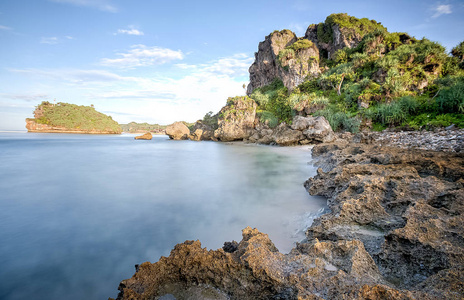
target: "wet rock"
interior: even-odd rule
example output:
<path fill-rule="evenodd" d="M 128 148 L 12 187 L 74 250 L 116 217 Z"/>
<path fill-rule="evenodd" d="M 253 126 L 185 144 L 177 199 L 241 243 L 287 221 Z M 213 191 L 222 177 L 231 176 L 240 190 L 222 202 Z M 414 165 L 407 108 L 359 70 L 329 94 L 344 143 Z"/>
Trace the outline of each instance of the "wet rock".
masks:
<path fill-rule="evenodd" d="M 179 140 L 183 140 L 188 139 L 189 134 L 190 136 L 190 131 L 188 127 L 182 122 L 176 122 L 166 127 L 166 133 L 169 137 L 170 139 Z"/>
<path fill-rule="evenodd" d="M 140 136 L 136 136 L 135 138 L 136 140 L 140 139 L 145 140 L 151 140 L 152 138 L 152 134 L 148 132 Z"/>

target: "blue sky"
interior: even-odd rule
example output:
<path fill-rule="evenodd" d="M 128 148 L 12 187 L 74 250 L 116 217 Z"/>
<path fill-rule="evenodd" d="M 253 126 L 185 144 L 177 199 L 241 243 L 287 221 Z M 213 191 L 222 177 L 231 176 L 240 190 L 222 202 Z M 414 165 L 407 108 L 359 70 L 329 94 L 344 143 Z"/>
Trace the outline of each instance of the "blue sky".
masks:
<path fill-rule="evenodd" d="M 227 97 L 245 94 L 242 85 L 248 83 L 248 69 L 252 62 L 260 41 L 274 29 L 291 29 L 302 37 L 309 24 L 322 22 L 331 13 L 345 12 L 359 18 L 365 17 L 379 21 L 391 31 L 407 32 L 418 38 L 426 37 L 443 45 L 449 50 L 464 39 L 464 0 L 432 1 L 366 1 L 362 0 L 338 1 L 289 0 L 285 1 L 214 1 L 98 0 L 0 0 L 0 130 L 23 130 L 25 126 L 24 118 L 31 117 L 35 106 L 45 100 L 86 105 L 94 104 L 97 110 L 108 114 L 121 124 L 133 121 L 166 124 L 179 120 L 194 121 L 201 118 L 209 111 L 217 112 L 226 102 Z"/>

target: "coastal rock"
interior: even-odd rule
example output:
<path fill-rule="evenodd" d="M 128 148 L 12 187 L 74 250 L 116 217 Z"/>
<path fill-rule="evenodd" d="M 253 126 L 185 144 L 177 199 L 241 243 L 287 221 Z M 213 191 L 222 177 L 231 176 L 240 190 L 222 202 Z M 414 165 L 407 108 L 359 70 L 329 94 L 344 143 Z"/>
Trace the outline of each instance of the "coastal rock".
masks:
<path fill-rule="evenodd" d="M 247 88 L 247 94 L 250 95 L 254 89 L 270 84 L 276 78 L 280 78 L 286 87 L 291 89 L 302 82 L 309 75 L 315 75 L 319 74 L 319 53 L 318 49 L 313 43 L 306 39 L 298 39 L 293 31 L 287 30 L 276 31 L 265 37 L 264 41 L 259 43 L 258 52 L 255 53 L 255 62 L 249 67 L 250 79 L 250 83 Z"/>
<path fill-rule="evenodd" d="M 221 110 L 219 113 L 218 124 L 218 129 L 214 131 L 214 137 L 223 142 L 247 139 L 253 132 L 257 105 L 254 100 L 246 96 L 243 97 L 239 97 L 229 98 L 226 105 Z"/>
<path fill-rule="evenodd" d="M 320 167 L 315 178 L 311 178 L 304 184 L 310 194 L 326 196 L 331 212 L 316 219 L 307 233 L 308 240 L 314 239 L 335 241 L 356 239 L 362 241 L 367 251 L 371 254 L 385 279 L 400 288 L 422 290 L 441 299 L 460 299 L 464 294 L 462 282 L 462 272 L 464 265 L 464 229 L 456 224 L 464 223 L 464 158 L 458 154 L 420 151 L 360 144 L 323 144 L 313 147 L 313 155 Z M 449 283 L 448 287 L 441 283 L 444 279 Z"/>
<path fill-rule="evenodd" d="M 272 136 L 272 140 L 276 143 L 281 146 L 287 146 L 298 145 L 298 143 L 304 139 L 304 136 L 302 132 L 298 130 L 294 130 L 290 128 L 287 124 L 283 123 L 282 123 L 277 127 L 274 129 Z"/>
<path fill-rule="evenodd" d="M 209 250 L 202 248 L 199 241 L 189 241 L 175 246 L 169 257 L 162 257 L 158 262 L 153 264 L 146 262 L 140 265 L 132 278 L 122 281 L 120 285 L 118 299 L 153 299 L 169 294 L 179 299 L 185 299 L 185 291 L 194 288 L 216 292 L 205 299 L 224 299 L 225 294 L 231 299 L 316 299 L 359 298 L 363 295 L 372 295 L 375 299 L 381 295 L 389 294 L 396 295 L 390 299 L 412 299 L 413 293 L 394 290 L 383 283 L 379 272 L 373 260 L 360 241 L 320 242 L 316 240 L 299 245 L 288 254 L 281 254 L 267 236 L 255 229 L 248 227 L 242 231 L 242 240 L 239 244 L 225 243 L 225 249 Z"/>
<path fill-rule="evenodd" d="M 183 140 L 188 139 L 189 134 L 190 136 L 190 131 L 188 127 L 182 122 L 176 122 L 172 124 L 167 126 L 165 130 L 170 139 L 179 140 Z"/>
<path fill-rule="evenodd" d="M 194 125 L 191 131 L 193 133 L 189 135 L 189 139 L 196 141 L 202 141 L 211 140 L 214 135 L 214 131 L 212 127 L 205 124 L 200 120 L 199 119 Z"/>
<path fill-rule="evenodd" d="M 145 140 L 151 140 L 152 138 L 152 134 L 148 132 L 140 136 L 136 136 L 135 138 L 136 140 L 140 139 Z"/>
<path fill-rule="evenodd" d="M 316 117 L 309 116 L 309 117 L 296 116 L 293 120 L 291 128 L 295 130 L 303 131 L 303 133 L 306 137 L 310 143 L 332 142 L 335 138 L 333 131 L 328 121 L 322 116 Z"/>

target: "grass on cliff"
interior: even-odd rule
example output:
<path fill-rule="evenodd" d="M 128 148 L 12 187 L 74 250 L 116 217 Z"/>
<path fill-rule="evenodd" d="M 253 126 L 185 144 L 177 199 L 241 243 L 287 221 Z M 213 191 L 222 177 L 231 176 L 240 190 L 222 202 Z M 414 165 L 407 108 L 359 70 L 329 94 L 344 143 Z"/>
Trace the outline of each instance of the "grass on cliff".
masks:
<path fill-rule="evenodd" d="M 45 101 L 38 105 L 34 113 L 36 122 L 40 124 L 45 124 L 53 126 L 61 126 L 66 128 L 87 131 L 97 130 L 98 131 L 105 131 L 117 133 L 121 133 L 121 128 L 118 123 L 111 118 L 112 117 L 96 111 L 93 107 L 85 106 L 80 106 L 73 104 L 64 103 L 60 102 L 55 105 Z"/>
<path fill-rule="evenodd" d="M 453 48 L 451 55 L 447 54 L 444 47 L 437 43 L 426 39 L 417 40 L 404 33 L 389 33 L 385 30 L 378 28 L 364 36 L 356 48 L 346 48 L 339 50 L 329 64 L 331 67 L 316 78 L 309 78 L 290 93 L 278 78 L 269 85 L 254 90 L 251 96 L 259 105 L 261 110 L 272 113 L 281 122 L 290 122 L 292 117 L 303 107 L 313 107 L 313 115 L 326 117 L 334 130 L 342 130 L 356 132 L 364 126 L 379 130 L 389 127 L 406 127 L 417 130 L 422 129 L 428 130 L 453 124 L 464 129 L 464 42 Z"/>

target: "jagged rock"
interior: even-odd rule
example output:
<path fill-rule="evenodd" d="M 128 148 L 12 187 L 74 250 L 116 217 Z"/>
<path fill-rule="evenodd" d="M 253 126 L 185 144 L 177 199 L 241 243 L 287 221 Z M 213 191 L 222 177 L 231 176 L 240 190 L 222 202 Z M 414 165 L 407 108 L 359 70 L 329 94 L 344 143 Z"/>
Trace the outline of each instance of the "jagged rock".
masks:
<path fill-rule="evenodd" d="M 255 229 L 248 227 L 242 231 L 242 241 L 237 245 L 227 246 L 228 251 L 220 249 L 214 251 L 201 248 L 200 241 L 189 241 L 175 246 L 169 257 L 163 257 L 156 263 L 152 264 L 147 262 L 142 264 L 132 278 L 122 281 L 120 285 L 118 299 L 154 299 L 169 293 L 180 299 L 185 299 L 185 291 L 193 288 L 215 290 L 214 298 L 228 295 L 231 299 L 324 299 L 357 298 L 367 294 L 375 298 L 389 293 L 398 296 L 390 299 L 412 299 L 413 294 L 392 289 L 382 283 L 382 278 L 372 258 L 366 251 L 362 243 L 357 241 L 320 242 L 316 240 L 308 243 L 300 244 L 287 255 L 281 254 L 267 236 Z"/>
<path fill-rule="evenodd" d="M 170 139 L 179 140 L 183 140 L 188 139 L 189 134 L 190 136 L 190 131 L 188 127 L 182 122 L 176 122 L 166 127 L 166 133 L 169 137 Z"/>
<path fill-rule="evenodd" d="M 137 139 L 147 140 L 151 140 L 152 138 L 152 134 L 149 132 L 146 133 L 140 136 L 137 136 L 133 139 L 139 140 Z"/>
<path fill-rule="evenodd" d="M 313 155 L 319 162 L 318 175 L 306 181 L 305 186 L 311 194 L 327 196 L 331 212 L 316 219 L 307 233 L 308 239 L 319 239 L 332 241 L 358 239 L 363 242 L 368 252 L 373 256 L 383 276 L 390 282 L 402 288 L 422 289 L 437 298 L 458 299 L 464 295 L 464 286 L 462 282 L 462 275 L 457 275 L 464 266 L 464 229 L 458 225 L 464 223 L 464 158 L 458 154 L 420 151 L 381 147 L 374 142 L 374 145 L 323 144 L 313 147 Z M 445 276 L 448 288 L 442 283 Z"/>
<path fill-rule="evenodd" d="M 218 129 L 214 131 L 214 137 L 222 141 L 230 141 L 247 139 L 253 132 L 255 118 L 257 105 L 255 101 L 246 96 L 244 97 L 239 97 L 229 98 L 226 106 L 223 107 L 219 113 L 218 124 Z"/>
<path fill-rule="evenodd" d="M 307 76 L 319 74 L 319 53 L 318 49 L 313 43 L 306 39 L 298 39 L 294 33 L 289 30 L 284 30 L 280 31 L 276 31 L 265 37 L 265 40 L 259 44 L 258 51 L 255 55 L 255 62 L 249 67 L 250 79 L 250 83 L 247 88 L 247 94 L 250 95 L 254 89 L 270 84 L 276 78 L 280 78 L 286 87 L 291 89 L 302 82 Z"/>
<path fill-rule="evenodd" d="M 323 116 L 315 117 L 310 116 L 308 117 L 296 116 L 293 120 L 291 128 L 295 130 L 303 131 L 303 133 L 306 137 L 308 139 L 308 143 L 321 142 L 331 142 L 336 138 L 331 127 L 327 120 Z"/>
<path fill-rule="evenodd" d="M 290 128 L 287 124 L 283 123 L 282 123 L 277 127 L 276 127 L 272 134 L 272 140 L 276 143 L 281 146 L 285 146 L 298 145 L 299 141 L 304 140 L 305 138 L 302 132 L 298 130 L 294 130 Z"/>
<path fill-rule="evenodd" d="M 205 124 L 200 120 L 198 120 L 194 125 L 191 131 L 193 133 L 189 135 L 189 139 L 196 141 L 205 140 L 203 141 L 211 140 L 214 135 L 214 131 L 212 127 Z"/>

